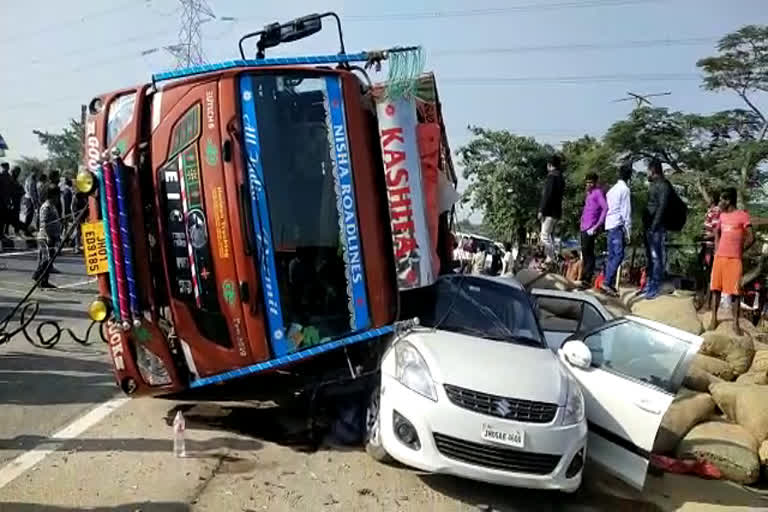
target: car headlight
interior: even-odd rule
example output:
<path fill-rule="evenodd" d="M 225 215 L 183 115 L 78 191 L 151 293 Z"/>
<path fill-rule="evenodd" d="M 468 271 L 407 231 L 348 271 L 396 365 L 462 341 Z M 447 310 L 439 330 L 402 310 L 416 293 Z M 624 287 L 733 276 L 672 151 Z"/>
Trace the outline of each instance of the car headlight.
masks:
<path fill-rule="evenodd" d="M 579 383 L 574 378 L 570 377 L 568 379 L 568 391 L 563 420 L 563 425 L 570 425 L 580 423 L 584 418 L 585 408 L 583 394 Z"/>
<path fill-rule="evenodd" d="M 427 365 L 423 358 L 416 348 L 410 343 L 404 340 L 399 340 L 395 346 L 395 357 L 396 361 L 395 376 L 398 381 L 406 387 L 434 401 L 437 401 L 437 393 L 430 373 Z"/>

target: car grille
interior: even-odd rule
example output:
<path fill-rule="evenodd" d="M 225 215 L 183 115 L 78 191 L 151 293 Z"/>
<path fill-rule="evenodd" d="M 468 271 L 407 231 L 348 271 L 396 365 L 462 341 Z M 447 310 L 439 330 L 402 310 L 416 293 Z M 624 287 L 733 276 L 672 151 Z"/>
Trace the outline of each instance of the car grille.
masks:
<path fill-rule="evenodd" d="M 498 470 L 543 475 L 552 473 L 557 466 L 561 457 L 558 455 L 533 453 L 466 441 L 434 432 L 434 438 L 438 451 L 445 457 L 474 465 Z"/>
<path fill-rule="evenodd" d="M 558 406 L 554 404 L 501 397 L 470 390 L 450 385 L 444 385 L 447 395 L 451 402 L 457 406 L 483 414 L 521 422 L 536 423 L 548 423 L 554 420 Z"/>

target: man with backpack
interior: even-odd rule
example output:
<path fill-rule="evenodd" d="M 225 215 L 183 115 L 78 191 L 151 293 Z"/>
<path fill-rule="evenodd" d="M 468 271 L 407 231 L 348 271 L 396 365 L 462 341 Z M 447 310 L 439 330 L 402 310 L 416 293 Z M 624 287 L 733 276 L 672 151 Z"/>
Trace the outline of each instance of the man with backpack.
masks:
<path fill-rule="evenodd" d="M 646 254 L 648 279 L 645 287 L 638 292 L 648 300 L 654 299 L 659 295 L 665 270 L 665 243 L 667 230 L 679 231 L 684 224 L 687 211 L 685 205 L 676 193 L 670 183 L 664 176 L 661 161 L 654 159 L 648 163 L 648 177 L 650 182 L 647 205 L 643 217 L 645 230 Z"/>

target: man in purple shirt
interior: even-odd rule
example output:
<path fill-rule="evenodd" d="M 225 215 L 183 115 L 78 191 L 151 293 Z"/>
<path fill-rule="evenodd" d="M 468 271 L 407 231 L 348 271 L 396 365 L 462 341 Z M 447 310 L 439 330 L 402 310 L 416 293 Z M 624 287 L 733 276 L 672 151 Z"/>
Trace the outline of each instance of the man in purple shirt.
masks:
<path fill-rule="evenodd" d="M 598 178 L 596 173 L 589 173 L 586 177 L 586 193 L 585 202 L 580 223 L 582 256 L 583 264 L 582 283 L 581 288 L 586 289 L 592 287 L 592 281 L 595 268 L 595 258 L 594 247 L 598 229 L 603 225 L 607 212 L 607 205 L 605 197 L 602 190 L 598 185 Z"/>

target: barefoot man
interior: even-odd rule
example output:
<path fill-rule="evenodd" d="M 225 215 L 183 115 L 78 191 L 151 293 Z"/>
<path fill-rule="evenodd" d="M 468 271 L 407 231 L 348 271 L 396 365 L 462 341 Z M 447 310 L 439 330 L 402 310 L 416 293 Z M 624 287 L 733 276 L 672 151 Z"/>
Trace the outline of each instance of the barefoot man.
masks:
<path fill-rule="evenodd" d="M 718 324 L 717 315 L 722 291 L 731 296 L 732 309 L 734 321 L 733 325 L 734 333 L 738 336 L 743 335 L 739 323 L 741 299 L 740 294 L 740 283 L 742 275 L 742 255 L 754 242 L 754 236 L 749 215 L 745 210 L 737 210 L 736 205 L 737 191 L 732 187 L 724 190 L 721 196 L 721 211 L 719 225 L 715 231 L 715 255 L 711 278 L 711 287 L 713 304 L 712 311 L 712 319 L 708 330 L 715 330 Z"/>

